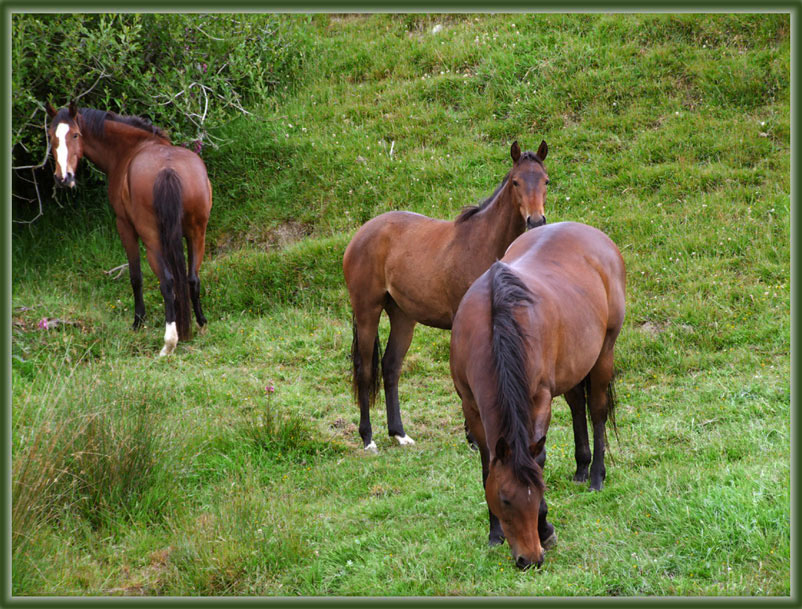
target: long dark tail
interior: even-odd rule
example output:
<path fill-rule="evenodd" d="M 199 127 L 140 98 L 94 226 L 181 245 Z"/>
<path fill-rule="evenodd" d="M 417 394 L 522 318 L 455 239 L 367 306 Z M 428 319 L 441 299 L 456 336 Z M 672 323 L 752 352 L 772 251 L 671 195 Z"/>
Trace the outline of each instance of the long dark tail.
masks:
<path fill-rule="evenodd" d="M 359 400 L 359 388 L 362 371 L 362 360 L 359 351 L 359 342 L 356 321 L 352 315 L 352 320 L 353 336 L 351 349 L 352 369 L 352 389 L 355 401 Z M 372 360 L 371 375 L 369 381 L 369 402 L 372 407 L 374 403 L 379 392 L 381 382 L 380 365 L 380 344 L 377 332 L 374 342 L 374 346 Z"/>
<path fill-rule="evenodd" d="M 501 420 L 501 433 L 512 451 L 513 469 L 522 481 L 540 488 L 544 487 L 541 469 L 536 464 L 529 450 L 530 404 L 529 380 L 527 374 L 527 357 L 523 332 L 514 315 L 515 309 L 522 305 L 535 303 L 533 296 L 520 279 L 503 262 L 497 262 L 490 268 L 491 292 L 492 351 L 497 380 L 497 397 Z"/>
<path fill-rule="evenodd" d="M 179 340 L 187 340 L 191 334 L 189 290 L 186 261 L 184 256 L 182 222 L 183 211 L 181 182 L 177 173 L 172 169 L 167 168 L 159 172 L 153 185 L 153 205 L 158 224 L 162 258 L 168 270 L 173 277 L 173 288 L 175 299 L 176 322 Z"/>

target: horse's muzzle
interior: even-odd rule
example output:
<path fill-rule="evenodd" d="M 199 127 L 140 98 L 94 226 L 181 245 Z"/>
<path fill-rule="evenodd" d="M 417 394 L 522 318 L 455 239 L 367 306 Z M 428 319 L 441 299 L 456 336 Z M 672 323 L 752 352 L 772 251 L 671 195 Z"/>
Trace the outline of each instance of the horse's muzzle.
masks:
<path fill-rule="evenodd" d="M 546 218 L 543 214 L 540 218 L 536 219 L 531 216 L 527 216 L 526 223 L 527 229 L 530 229 L 545 225 L 546 223 Z"/>
<path fill-rule="evenodd" d="M 75 181 L 75 177 L 73 173 L 68 173 L 65 177 L 61 177 L 56 174 L 54 174 L 56 184 L 61 187 L 74 188 L 76 183 Z"/>
<path fill-rule="evenodd" d="M 529 559 L 523 556 L 519 556 L 516 560 L 516 566 L 522 570 L 526 570 L 533 566 L 537 568 L 541 568 L 543 561 L 543 556 L 541 555 L 540 561 L 534 562 L 530 561 Z"/>

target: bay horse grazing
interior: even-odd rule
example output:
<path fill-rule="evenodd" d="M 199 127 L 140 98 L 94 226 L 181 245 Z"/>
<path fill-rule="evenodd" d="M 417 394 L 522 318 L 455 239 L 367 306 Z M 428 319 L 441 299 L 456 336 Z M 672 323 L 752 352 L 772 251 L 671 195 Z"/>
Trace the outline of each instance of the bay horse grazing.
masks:
<path fill-rule="evenodd" d="M 353 313 L 352 373 L 354 393 L 360 408 L 359 432 L 366 450 L 377 452 L 372 436 L 369 410 L 378 392 L 380 383 L 378 326 L 382 310 L 387 312 L 390 323 L 390 333 L 381 363 L 386 403 L 388 432 L 402 445 L 415 443 L 405 432 L 401 419 L 398 395 L 398 383 L 402 362 L 410 345 L 416 323 L 449 330 L 462 296 L 474 280 L 487 269 L 525 229 L 545 224 L 544 208 L 548 178 L 544 163 L 549 148 L 543 140 L 536 153 L 522 152 L 516 140 L 511 147 L 512 167 L 492 195 L 479 205 L 468 207 L 453 221 L 438 220 L 415 213 L 400 211 L 387 212 L 365 223 L 355 234 L 344 253 L 343 268 Z"/>
<path fill-rule="evenodd" d="M 78 109 L 74 103 L 57 111 L 49 102 L 46 109 L 52 120 L 48 130 L 56 164 L 55 179 L 60 185 L 75 188 L 75 168 L 84 155 L 107 175 L 109 200 L 116 216 L 117 229 L 128 258 L 129 274 L 134 296 L 134 329 L 140 328 L 145 315 L 138 239 L 144 243 L 148 262 L 158 278 L 165 305 L 165 334 L 161 356 L 171 353 L 179 340 L 186 340 L 191 336 L 190 298 L 199 327 L 207 323 L 201 308 L 199 271 L 205 248 L 205 232 L 212 204 L 212 191 L 204 163 L 197 154 L 185 148 L 172 145 L 166 133 L 142 118 L 86 108 Z M 182 238 L 187 239 L 188 268 L 184 257 Z"/>
<path fill-rule="evenodd" d="M 583 224 L 562 221 L 521 235 L 501 258 L 467 290 L 454 319 L 451 340 L 450 364 L 453 381 L 461 399 L 466 425 L 479 445 L 485 494 L 489 512 L 491 546 L 508 540 L 515 563 L 522 568 L 543 563 L 543 550 L 556 541 L 553 526 L 547 522 L 542 471 L 546 456 L 545 445 L 553 397 L 564 395 L 571 409 L 575 442 L 577 468 L 574 481 L 587 481 L 590 459 L 586 415 L 586 396 L 593 427 L 594 445 L 590 476 L 590 489 L 601 490 L 604 478 L 605 426 L 609 414 L 614 426 L 612 385 L 614 345 L 623 323 L 625 311 L 625 266 L 618 248 L 603 232 Z"/>

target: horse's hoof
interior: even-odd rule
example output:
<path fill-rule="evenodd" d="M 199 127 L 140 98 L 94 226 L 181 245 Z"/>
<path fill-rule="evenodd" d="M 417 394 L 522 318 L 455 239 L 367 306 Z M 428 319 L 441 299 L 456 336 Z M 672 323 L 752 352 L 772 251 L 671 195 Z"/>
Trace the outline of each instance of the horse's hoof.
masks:
<path fill-rule="evenodd" d="M 374 441 L 371 441 L 369 444 L 364 447 L 364 452 L 366 453 L 375 455 L 378 454 L 378 449 Z"/>
<path fill-rule="evenodd" d="M 587 473 L 583 474 L 575 474 L 572 479 L 575 483 L 579 484 L 587 482 L 588 478 L 588 477 Z"/>
<path fill-rule="evenodd" d="M 557 543 L 557 534 L 555 530 L 545 541 L 541 542 L 541 546 L 544 550 L 548 550 L 553 548 Z"/>
<path fill-rule="evenodd" d="M 174 344 L 173 346 L 165 344 L 163 348 L 161 350 L 159 354 L 159 357 L 163 357 L 172 354 L 175 348 Z"/>
<path fill-rule="evenodd" d="M 399 445 L 413 445 L 416 443 L 415 442 L 412 438 L 407 435 L 402 436 L 396 435 L 392 436 L 398 441 Z"/>

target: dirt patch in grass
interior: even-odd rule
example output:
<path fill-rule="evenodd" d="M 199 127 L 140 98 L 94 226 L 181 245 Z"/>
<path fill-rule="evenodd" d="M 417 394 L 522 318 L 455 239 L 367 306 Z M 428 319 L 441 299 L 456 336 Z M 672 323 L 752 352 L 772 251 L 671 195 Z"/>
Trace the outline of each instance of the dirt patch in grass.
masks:
<path fill-rule="evenodd" d="M 311 235 L 313 231 L 313 226 L 307 223 L 290 220 L 271 227 L 253 227 L 245 233 L 239 233 L 225 232 L 219 235 L 214 244 L 214 254 L 224 253 L 241 248 L 245 244 L 255 245 L 260 248 L 270 250 L 278 250 L 283 249 Z"/>
<path fill-rule="evenodd" d="M 663 322 L 656 322 L 648 320 L 637 325 L 637 330 L 654 338 L 655 338 L 673 327 L 674 328 L 686 333 L 693 332 L 694 328 L 687 324 L 682 323 L 676 324 L 667 321 Z"/>

